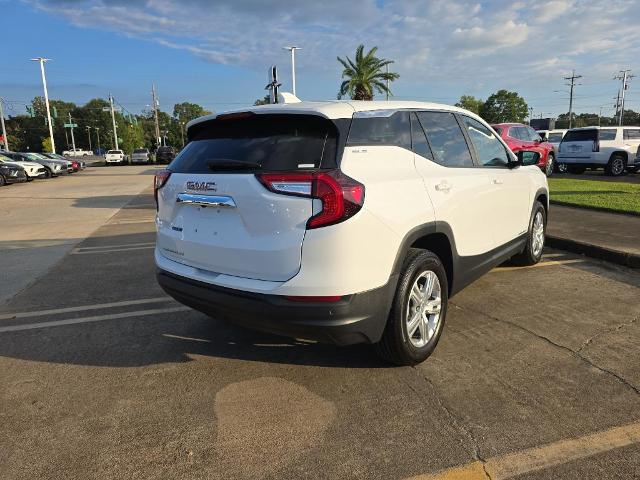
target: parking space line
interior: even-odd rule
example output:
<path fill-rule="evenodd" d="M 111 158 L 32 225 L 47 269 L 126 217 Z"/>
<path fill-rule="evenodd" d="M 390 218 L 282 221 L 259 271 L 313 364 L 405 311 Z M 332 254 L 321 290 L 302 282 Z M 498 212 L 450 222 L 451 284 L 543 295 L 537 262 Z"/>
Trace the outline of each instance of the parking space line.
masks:
<path fill-rule="evenodd" d="M 572 439 L 562 440 L 539 447 L 535 447 L 518 452 L 490 458 L 483 462 L 479 461 L 446 470 L 435 474 L 417 475 L 409 480 L 485 480 L 489 477 L 493 480 L 507 479 L 528 473 L 548 468 L 631 445 L 640 443 L 640 422 L 639 422 Z"/>
<path fill-rule="evenodd" d="M 177 307 L 163 308 L 111 314 L 93 316 L 62 320 L 10 326 L 4 327 L 0 327 L 0 333 L 37 329 L 68 325 L 94 322 L 117 319 L 144 316 L 178 312 L 192 310 L 188 307 L 182 305 Z"/>
<path fill-rule="evenodd" d="M 82 247 L 78 247 L 77 250 L 94 250 L 110 248 L 130 247 L 147 246 L 155 246 L 155 242 L 140 242 L 138 243 L 123 244 L 109 245 L 96 246 Z"/>
<path fill-rule="evenodd" d="M 534 265 L 528 266 L 519 266 L 499 267 L 492 269 L 492 272 L 501 271 L 512 271 L 524 269 L 537 268 L 551 266 L 564 265 L 578 263 L 583 263 L 586 261 L 582 259 L 568 259 L 566 260 L 553 260 L 540 262 Z"/>
<path fill-rule="evenodd" d="M 34 317 L 46 315 L 50 315 L 75 312 L 101 309 L 106 308 L 120 307 L 145 304 L 153 303 L 157 303 L 165 301 L 172 301 L 171 297 L 165 296 L 159 297 L 125 301 L 96 304 L 44 310 L 27 312 L 21 312 L 5 314 L 0 314 L 0 320 L 14 319 Z"/>
<path fill-rule="evenodd" d="M 91 254 L 109 253 L 116 252 L 120 252 L 137 250 L 154 249 L 155 247 L 155 243 L 154 245 L 133 247 L 121 248 L 107 248 L 100 250 L 82 251 L 75 249 L 70 253 L 74 255 Z"/>

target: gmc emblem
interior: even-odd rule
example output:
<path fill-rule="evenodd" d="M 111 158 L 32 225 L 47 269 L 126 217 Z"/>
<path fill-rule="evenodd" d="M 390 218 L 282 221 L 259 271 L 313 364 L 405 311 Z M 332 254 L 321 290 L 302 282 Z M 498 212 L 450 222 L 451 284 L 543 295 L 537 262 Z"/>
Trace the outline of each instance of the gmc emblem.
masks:
<path fill-rule="evenodd" d="M 186 188 L 190 190 L 203 191 L 217 191 L 216 182 L 206 182 L 188 181 L 186 184 Z"/>

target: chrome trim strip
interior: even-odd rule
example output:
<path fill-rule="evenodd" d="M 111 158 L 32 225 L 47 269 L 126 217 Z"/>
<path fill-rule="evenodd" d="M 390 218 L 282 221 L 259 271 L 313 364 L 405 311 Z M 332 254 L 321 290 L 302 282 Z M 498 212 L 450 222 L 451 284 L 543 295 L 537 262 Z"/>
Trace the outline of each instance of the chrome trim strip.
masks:
<path fill-rule="evenodd" d="M 210 206 L 215 207 L 235 208 L 236 204 L 232 198 L 228 196 L 214 196 L 183 193 L 179 193 L 176 200 L 176 203 L 181 203 L 190 205 L 194 205 L 206 207 Z"/>

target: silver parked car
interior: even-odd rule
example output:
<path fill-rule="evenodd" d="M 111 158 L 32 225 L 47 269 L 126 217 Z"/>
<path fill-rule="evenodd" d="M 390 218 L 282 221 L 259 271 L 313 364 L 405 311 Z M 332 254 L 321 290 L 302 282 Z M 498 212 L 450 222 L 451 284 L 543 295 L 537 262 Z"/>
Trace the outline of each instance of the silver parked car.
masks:
<path fill-rule="evenodd" d="M 134 150 L 131 156 L 130 162 L 131 164 L 140 163 L 144 163 L 148 164 L 152 162 L 152 155 L 147 148 L 140 148 Z"/>

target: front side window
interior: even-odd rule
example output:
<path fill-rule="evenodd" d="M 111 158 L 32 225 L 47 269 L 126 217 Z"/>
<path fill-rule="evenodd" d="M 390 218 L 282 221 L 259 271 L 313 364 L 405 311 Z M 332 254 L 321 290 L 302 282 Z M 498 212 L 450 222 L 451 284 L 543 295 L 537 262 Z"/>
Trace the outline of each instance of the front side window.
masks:
<path fill-rule="evenodd" d="M 469 136 L 474 147 L 479 161 L 483 166 L 490 167 L 506 167 L 509 162 L 509 157 L 505 148 L 502 143 L 498 140 L 494 132 L 479 122 L 469 117 L 464 116 L 463 120 Z"/>
<path fill-rule="evenodd" d="M 462 131 L 454 115 L 448 112 L 419 112 L 417 115 L 426 133 L 433 151 L 434 161 L 444 166 L 451 167 L 474 167 L 469 149 Z"/>
<path fill-rule="evenodd" d="M 411 115 L 412 143 L 412 148 L 415 153 L 423 157 L 432 160 L 433 156 L 422 126 L 421 126 L 417 116 L 414 112 Z"/>
<path fill-rule="evenodd" d="M 624 129 L 623 132 L 624 132 L 623 137 L 626 140 L 640 140 L 640 129 Z"/>
<path fill-rule="evenodd" d="M 354 117 L 350 128 L 347 145 L 396 146 L 411 150 L 411 129 L 408 111 L 376 111 L 366 112 L 358 112 Z"/>

